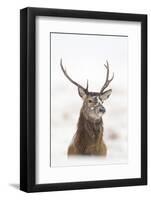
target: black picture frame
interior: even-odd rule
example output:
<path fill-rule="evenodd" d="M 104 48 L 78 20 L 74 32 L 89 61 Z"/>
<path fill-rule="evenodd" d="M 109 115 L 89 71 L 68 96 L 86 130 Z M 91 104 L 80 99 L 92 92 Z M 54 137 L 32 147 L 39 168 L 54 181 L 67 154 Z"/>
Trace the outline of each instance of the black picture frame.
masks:
<path fill-rule="evenodd" d="M 147 15 L 139 14 L 131 14 L 119 13 L 103 12 L 68 10 L 59 9 L 37 8 L 28 7 L 20 10 L 20 190 L 27 192 L 38 192 L 49 191 L 81 189 L 115 187 L 127 186 L 140 185 L 147 185 Z M 35 153 L 36 155 L 35 144 L 35 130 L 35 104 L 36 100 L 35 89 L 36 85 L 35 84 L 36 80 L 35 74 L 36 70 L 35 61 L 35 20 L 37 16 L 45 16 L 64 17 L 73 18 L 96 19 L 126 21 L 137 22 L 141 22 L 141 89 L 141 156 L 141 178 L 124 179 L 116 180 L 110 180 L 90 181 L 80 182 L 60 183 L 40 184 L 36 184 L 35 180 L 36 172 Z"/>

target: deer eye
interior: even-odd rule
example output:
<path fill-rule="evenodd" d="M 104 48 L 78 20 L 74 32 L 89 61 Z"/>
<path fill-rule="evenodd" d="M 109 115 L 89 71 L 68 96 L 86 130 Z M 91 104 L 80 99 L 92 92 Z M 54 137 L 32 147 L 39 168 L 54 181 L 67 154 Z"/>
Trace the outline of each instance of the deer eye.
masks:
<path fill-rule="evenodd" d="M 92 100 L 89 99 L 88 102 L 91 103 L 92 103 Z"/>

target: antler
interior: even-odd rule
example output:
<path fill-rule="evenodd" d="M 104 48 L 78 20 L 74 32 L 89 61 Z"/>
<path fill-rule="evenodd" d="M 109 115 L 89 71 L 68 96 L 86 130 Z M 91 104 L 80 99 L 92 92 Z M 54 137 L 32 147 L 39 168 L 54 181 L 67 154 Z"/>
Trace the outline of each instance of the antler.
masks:
<path fill-rule="evenodd" d="M 62 62 L 62 58 L 60 61 L 60 65 L 63 72 L 67 79 L 71 82 L 78 87 L 82 88 L 87 94 L 88 92 L 88 79 L 87 82 L 86 88 L 85 88 L 70 78 L 68 74 L 67 73 L 67 72 L 64 68 Z"/>
<path fill-rule="evenodd" d="M 102 94 L 104 90 L 108 87 L 109 83 L 113 80 L 114 76 L 114 72 L 111 79 L 109 81 L 109 64 L 107 60 L 105 65 L 104 63 L 105 68 L 106 66 L 107 71 L 106 80 L 103 86 L 100 91 L 100 94 Z"/>

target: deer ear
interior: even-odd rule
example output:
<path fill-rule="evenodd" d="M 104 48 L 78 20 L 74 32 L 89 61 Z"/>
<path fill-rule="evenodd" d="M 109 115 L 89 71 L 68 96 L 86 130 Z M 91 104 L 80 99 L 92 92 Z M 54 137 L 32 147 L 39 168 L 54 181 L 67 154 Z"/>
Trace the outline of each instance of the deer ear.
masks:
<path fill-rule="evenodd" d="M 80 87 L 78 87 L 78 91 L 79 95 L 82 99 L 85 99 L 87 95 L 84 89 Z"/>
<path fill-rule="evenodd" d="M 104 93 L 100 95 L 100 99 L 103 101 L 107 99 L 108 99 L 112 92 L 112 89 L 110 89 L 104 92 Z"/>

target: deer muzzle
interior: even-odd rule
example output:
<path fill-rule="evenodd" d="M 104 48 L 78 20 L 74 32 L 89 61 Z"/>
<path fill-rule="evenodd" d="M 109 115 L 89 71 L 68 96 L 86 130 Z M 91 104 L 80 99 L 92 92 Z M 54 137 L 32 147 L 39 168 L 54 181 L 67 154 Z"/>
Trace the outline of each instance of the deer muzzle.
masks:
<path fill-rule="evenodd" d="M 105 113 L 106 111 L 107 110 L 103 107 L 102 107 L 98 110 L 102 113 Z"/>

